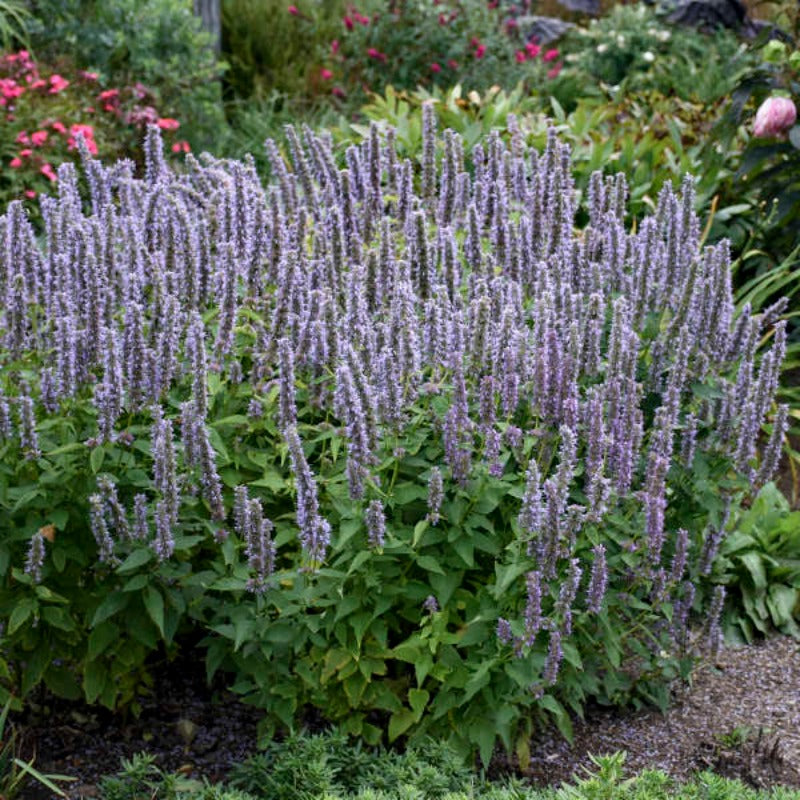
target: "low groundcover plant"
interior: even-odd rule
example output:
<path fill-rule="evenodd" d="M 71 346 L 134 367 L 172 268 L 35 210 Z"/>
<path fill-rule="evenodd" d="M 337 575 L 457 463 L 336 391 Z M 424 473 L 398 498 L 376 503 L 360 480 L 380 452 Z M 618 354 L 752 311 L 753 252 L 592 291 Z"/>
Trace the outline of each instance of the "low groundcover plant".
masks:
<path fill-rule="evenodd" d="M 627 186 L 622 176 L 592 176 L 579 229 L 569 150 L 551 130 L 544 153 L 527 148 L 511 120 L 508 146 L 495 132 L 468 154 L 451 130 L 437 138 L 432 108 L 426 104 L 421 164 L 397 158 L 392 132 L 371 134 L 337 160 L 330 136 L 287 128 L 289 160 L 268 140 L 274 182 L 263 188 L 251 163 L 187 156 L 183 171 L 167 166 L 157 128 L 148 131 L 142 177 L 125 160 L 107 167 L 84 150 L 85 197 L 72 164 L 58 168 L 57 196 L 40 199 L 45 231 L 41 243 L 16 201 L 0 219 L 1 358 L 0 549 L 3 676 L 6 688 L 26 692 L 42 681 L 56 693 L 113 706 L 132 702 L 149 683 L 148 655 L 202 642 L 209 672 L 232 673 L 234 690 L 266 711 L 265 735 L 278 723 L 291 727 L 308 704 L 368 741 L 435 734 L 488 760 L 497 739 L 525 762 L 530 727 L 551 718 L 569 736 L 568 708 L 580 713 L 587 700 L 667 702 L 670 679 L 687 674 L 699 649 L 718 646 L 724 591 L 707 577 L 735 510 L 775 472 L 787 414 L 772 404 L 786 339 L 780 304 L 762 314 L 734 313 L 727 244 L 702 247 L 691 179 L 660 191 L 656 211 L 632 229 L 626 227 Z M 760 425 L 773 412 L 772 434 L 761 444 Z"/>

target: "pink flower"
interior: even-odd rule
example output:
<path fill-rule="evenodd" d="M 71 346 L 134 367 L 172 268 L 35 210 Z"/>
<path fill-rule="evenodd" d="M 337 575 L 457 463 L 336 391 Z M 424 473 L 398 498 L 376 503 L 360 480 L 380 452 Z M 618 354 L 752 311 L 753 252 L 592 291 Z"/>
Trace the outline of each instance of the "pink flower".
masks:
<path fill-rule="evenodd" d="M 431 71 L 435 73 L 440 73 L 442 69 L 439 63 L 435 62 L 433 62 L 430 66 Z"/>
<path fill-rule="evenodd" d="M 558 58 L 559 52 L 557 49 L 551 49 L 546 51 L 542 57 L 543 61 L 546 62 L 554 61 Z"/>
<path fill-rule="evenodd" d="M 331 52 L 332 56 L 337 54 L 339 50 L 340 44 L 338 39 L 334 39 L 331 43 Z"/>
<path fill-rule="evenodd" d="M 359 12 L 353 12 L 353 16 L 355 20 L 363 26 L 369 25 L 370 20 L 368 16 L 363 15 Z"/>
<path fill-rule="evenodd" d="M 453 70 L 457 70 L 459 66 L 457 61 L 453 60 L 455 59 L 449 59 L 447 63 L 448 67 Z"/>
<path fill-rule="evenodd" d="M 471 46 L 474 47 L 478 47 L 480 44 L 480 40 L 476 37 L 472 37 L 470 41 Z"/>
<path fill-rule="evenodd" d="M 104 90 L 98 95 L 98 99 L 102 100 L 107 102 L 119 98 L 119 90 L 115 88 Z"/>
<path fill-rule="evenodd" d="M 323 68 L 320 72 L 320 76 L 322 80 L 329 80 L 333 78 L 333 73 L 330 69 Z"/>
<path fill-rule="evenodd" d="M 547 78 L 552 79 L 558 76 L 562 68 L 563 64 L 562 62 L 559 62 L 547 72 Z"/>
<path fill-rule="evenodd" d="M 39 79 L 30 84 L 30 88 L 33 90 L 46 87 L 48 83 L 42 79 Z"/>
<path fill-rule="evenodd" d="M 532 42 L 526 42 L 525 48 L 527 55 L 531 58 L 536 58 L 539 54 L 541 50 L 540 46 Z"/>
<path fill-rule="evenodd" d="M 331 89 L 331 93 L 335 96 L 339 98 L 344 98 L 346 95 L 344 91 L 341 87 L 335 86 Z"/>
<path fill-rule="evenodd" d="M 371 58 L 385 63 L 387 59 L 386 55 L 375 48 L 368 48 L 367 55 Z"/>
<path fill-rule="evenodd" d="M 440 26 L 444 26 L 448 23 L 448 19 L 446 14 L 442 13 L 440 13 L 438 17 L 438 21 Z"/>
<path fill-rule="evenodd" d="M 298 8 L 294 5 L 289 5 L 287 9 L 288 13 L 294 16 L 299 16 L 300 13 Z"/>
<path fill-rule="evenodd" d="M 30 148 L 26 148 L 21 150 L 19 154 L 21 158 L 26 158 L 31 156 L 33 151 Z"/>
<path fill-rule="evenodd" d="M 354 24 L 352 18 L 347 15 L 343 16 L 343 22 L 348 31 L 352 31 L 354 28 Z"/>
<path fill-rule="evenodd" d="M 474 55 L 476 59 L 481 59 L 484 55 L 486 51 L 486 45 L 480 43 L 476 49 Z"/>
<path fill-rule="evenodd" d="M 523 63 L 527 60 L 527 56 L 525 51 L 519 50 L 515 54 L 515 58 L 518 63 Z"/>
<path fill-rule="evenodd" d="M 183 140 L 174 143 L 171 147 L 172 152 L 177 153 L 183 152 L 188 154 L 191 150 L 191 147 L 187 141 Z"/>
<path fill-rule="evenodd" d="M 28 189 L 24 191 L 24 195 L 29 199 L 33 199 L 35 198 L 37 193 L 34 190 Z"/>
<path fill-rule="evenodd" d="M 180 123 L 178 120 L 170 118 L 159 118 L 156 124 L 159 128 L 163 130 L 173 131 L 176 130 L 180 127 Z"/>
<path fill-rule="evenodd" d="M 44 163 L 40 169 L 40 173 L 46 177 L 52 182 L 57 181 L 57 176 L 53 168 L 49 163 Z"/>
<path fill-rule="evenodd" d="M 72 136 L 83 135 L 86 140 L 93 139 L 94 135 L 94 130 L 92 125 L 76 123 L 70 126 L 70 132 Z"/>
<path fill-rule="evenodd" d="M 79 76 L 88 81 L 95 81 L 99 79 L 99 74 L 95 72 L 84 71 L 80 71 Z"/>
<path fill-rule="evenodd" d="M 771 97 L 764 101 L 757 111 L 753 128 L 753 132 L 756 137 L 765 138 L 782 136 L 785 132 L 795 124 L 797 117 L 797 110 L 791 99 L 780 97 Z"/>
<path fill-rule="evenodd" d="M 30 140 L 28 135 L 26 131 L 22 131 L 16 136 L 15 142 L 19 144 L 29 144 Z"/>
<path fill-rule="evenodd" d="M 31 141 L 34 147 L 40 147 L 44 145 L 47 140 L 48 136 L 48 132 L 44 130 L 40 130 L 31 134 Z"/>
<path fill-rule="evenodd" d="M 56 121 L 51 124 L 52 129 L 58 133 L 62 134 L 66 133 L 66 128 L 62 122 Z"/>
<path fill-rule="evenodd" d="M 23 164 L 22 160 L 18 157 L 15 157 L 10 160 L 10 167 L 14 169 L 19 169 Z"/>
<path fill-rule="evenodd" d="M 49 94 L 57 94 L 69 86 L 69 82 L 61 76 L 57 74 L 55 74 L 50 77 L 49 81 L 50 85 Z"/>

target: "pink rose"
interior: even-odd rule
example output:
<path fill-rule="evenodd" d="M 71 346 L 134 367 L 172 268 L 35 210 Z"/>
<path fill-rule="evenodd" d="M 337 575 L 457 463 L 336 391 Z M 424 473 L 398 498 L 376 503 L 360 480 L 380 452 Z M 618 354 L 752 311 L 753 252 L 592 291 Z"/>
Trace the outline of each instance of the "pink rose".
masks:
<path fill-rule="evenodd" d="M 770 97 L 762 103 L 756 114 L 753 128 L 754 136 L 763 138 L 775 137 L 780 136 L 793 126 L 797 118 L 797 110 L 791 99 L 780 97 Z"/>

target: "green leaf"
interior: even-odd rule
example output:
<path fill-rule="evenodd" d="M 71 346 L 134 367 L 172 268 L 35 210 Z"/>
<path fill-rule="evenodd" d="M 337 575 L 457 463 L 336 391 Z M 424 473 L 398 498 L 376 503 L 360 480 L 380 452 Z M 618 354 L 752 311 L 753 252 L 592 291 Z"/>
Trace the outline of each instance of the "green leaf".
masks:
<path fill-rule="evenodd" d="M 90 467 L 93 474 L 97 474 L 101 469 L 105 456 L 105 451 L 104 446 L 100 445 L 92 449 L 90 456 Z"/>
<path fill-rule="evenodd" d="M 761 555 L 755 552 L 747 552 L 737 557 L 747 569 L 757 590 L 764 590 L 767 585 L 767 580 L 763 562 Z"/>
<path fill-rule="evenodd" d="M 122 574 L 132 571 L 146 564 L 153 559 L 153 551 L 147 547 L 139 547 L 129 554 L 125 560 L 117 568 L 117 573 Z"/>
<path fill-rule="evenodd" d="M 428 531 L 429 523 L 427 519 L 423 519 L 416 523 L 414 529 L 412 543 L 412 547 L 416 548 L 425 531 Z"/>
<path fill-rule="evenodd" d="M 46 606 L 41 611 L 42 619 L 51 626 L 67 632 L 73 632 L 76 628 L 74 621 L 64 608 L 50 606 Z"/>
<path fill-rule="evenodd" d="M 27 598 L 17 603 L 10 616 L 8 627 L 8 634 L 12 635 L 32 616 L 38 605 L 34 600 Z"/>
<path fill-rule="evenodd" d="M 415 722 L 419 721 L 430 698 L 429 692 L 425 690 L 416 688 L 409 689 L 408 695 L 409 703 L 415 715 Z"/>
<path fill-rule="evenodd" d="M 93 628 L 105 620 L 113 616 L 120 611 L 126 608 L 130 600 L 131 595 L 121 592 L 113 591 L 103 600 L 96 610 L 91 622 L 91 627 Z"/>
<path fill-rule="evenodd" d="M 153 586 L 148 586 L 142 595 L 142 599 L 148 614 L 150 618 L 156 626 L 161 634 L 162 638 L 166 638 L 164 631 L 164 599 L 160 592 Z"/>
<path fill-rule="evenodd" d="M 83 686 L 85 696 L 88 703 L 90 704 L 94 703 L 104 690 L 108 677 L 108 673 L 105 665 L 97 661 L 90 661 L 86 666 L 84 673 Z"/>
<path fill-rule="evenodd" d="M 440 575 L 447 575 L 439 563 L 434 557 L 428 555 L 417 557 L 417 564 L 422 568 L 429 572 L 437 573 Z"/>
<path fill-rule="evenodd" d="M 395 741 L 398 737 L 405 733 L 416 721 L 414 713 L 408 709 L 404 708 L 391 715 L 388 728 L 389 740 L 391 742 Z"/>
<path fill-rule="evenodd" d="M 88 639 L 87 656 L 92 662 L 107 649 L 109 645 L 118 638 L 120 632 L 118 626 L 109 621 L 105 621 L 93 629 L 90 634 Z"/>
<path fill-rule="evenodd" d="M 568 714 L 562 705 L 555 698 L 550 695 L 544 695 L 539 701 L 539 705 L 551 713 L 553 717 L 557 727 L 564 737 L 570 744 L 573 742 L 574 736 L 572 724 Z"/>

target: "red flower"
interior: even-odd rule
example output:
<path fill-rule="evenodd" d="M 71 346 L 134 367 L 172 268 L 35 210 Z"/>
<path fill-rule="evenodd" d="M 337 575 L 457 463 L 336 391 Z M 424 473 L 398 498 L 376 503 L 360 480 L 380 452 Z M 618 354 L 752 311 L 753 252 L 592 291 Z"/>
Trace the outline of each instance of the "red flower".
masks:
<path fill-rule="evenodd" d="M 34 190 L 28 189 L 24 191 L 24 195 L 29 199 L 33 199 L 35 198 L 37 193 Z"/>
<path fill-rule="evenodd" d="M 527 59 L 525 51 L 519 50 L 515 52 L 515 58 L 518 63 L 524 63 Z"/>
<path fill-rule="evenodd" d="M 335 96 L 339 98 L 344 98 L 346 95 L 344 91 L 341 87 L 335 86 L 331 89 L 331 93 Z"/>
<path fill-rule="evenodd" d="M 546 51 L 542 58 L 546 62 L 554 61 L 558 58 L 559 52 L 557 49 L 551 49 Z"/>
<path fill-rule="evenodd" d="M 51 127 L 58 133 L 62 134 L 66 133 L 66 128 L 62 122 L 57 121 L 52 123 Z"/>
<path fill-rule="evenodd" d="M 15 142 L 19 144 L 29 144 L 30 140 L 28 135 L 26 131 L 22 131 L 16 136 Z"/>
<path fill-rule="evenodd" d="M 15 157 L 10 160 L 10 168 L 16 169 L 21 168 L 23 164 L 22 160 L 18 157 Z"/>
<path fill-rule="evenodd" d="M 45 163 L 40 167 L 40 172 L 52 182 L 57 181 L 57 176 L 52 167 L 49 163 Z"/>
<path fill-rule="evenodd" d="M 336 55 L 337 54 L 339 50 L 340 44 L 338 39 L 334 39 L 331 43 L 331 51 L 332 55 Z"/>
<path fill-rule="evenodd" d="M 368 48 L 367 55 L 374 60 L 378 60 L 385 63 L 387 59 L 387 55 L 374 48 Z"/>
<path fill-rule="evenodd" d="M 34 147 L 40 147 L 44 145 L 47 140 L 48 136 L 48 132 L 44 130 L 40 130 L 31 134 L 31 141 Z"/>
<path fill-rule="evenodd" d="M 333 78 L 333 73 L 330 69 L 322 68 L 320 72 L 320 76 L 322 80 L 329 80 Z"/>
<path fill-rule="evenodd" d="M 188 153 L 191 151 L 191 147 L 187 141 L 183 140 L 174 143 L 171 148 L 172 152 L 177 153 L 181 152 Z"/>
<path fill-rule="evenodd" d="M 170 118 L 159 118 L 156 124 L 159 128 L 163 130 L 173 131 L 176 130 L 180 127 L 180 123 L 178 120 Z"/>
<path fill-rule="evenodd" d="M 525 46 L 525 50 L 530 58 L 536 58 L 539 54 L 541 50 L 540 46 L 532 42 L 527 42 Z"/>
<path fill-rule="evenodd" d="M 484 55 L 486 51 L 486 45 L 480 44 L 476 49 L 474 55 L 476 59 L 481 59 Z"/>
<path fill-rule="evenodd" d="M 440 73 L 442 69 L 439 63 L 435 62 L 433 62 L 430 66 L 431 71 L 435 73 Z"/>
<path fill-rule="evenodd" d="M 558 62 L 556 65 L 547 72 L 547 77 L 552 79 L 558 76 L 563 66 L 562 62 Z"/>
<path fill-rule="evenodd" d="M 298 8 L 294 5 L 289 5 L 287 9 L 288 13 L 294 16 L 299 16 L 300 13 Z"/>
<path fill-rule="evenodd" d="M 58 74 L 55 74 L 50 77 L 49 81 L 50 85 L 49 94 L 56 94 L 60 92 L 68 86 L 71 83 Z"/>
<path fill-rule="evenodd" d="M 352 19 L 346 14 L 343 18 L 343 22 L 348 31 L 352 31 L 354 28 L 354 24 Z"/>

